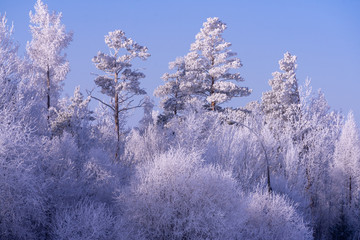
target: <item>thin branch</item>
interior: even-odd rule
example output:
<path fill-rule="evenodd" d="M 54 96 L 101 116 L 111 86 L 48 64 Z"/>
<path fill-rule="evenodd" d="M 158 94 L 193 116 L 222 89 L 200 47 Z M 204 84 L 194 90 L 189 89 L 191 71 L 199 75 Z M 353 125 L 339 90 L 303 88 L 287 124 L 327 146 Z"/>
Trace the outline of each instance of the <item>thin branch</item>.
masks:
<path fill-rule="evenodd" d="M 270 170 L 269 161 L 266 149 L 264 143 L 263 144 L 264 139 L 257 133 L 253 129 L 246 125 L 239 122 L 234 122 L 237 124 L 246 128 L 252 133 L 256 136 L 264 152 L 266 163 L 266 169 L 267 181 L 268 193 L 270 194 L 272 191 L 271 183 L 270 178 Z"/>
<path fill-rule="evenodd" d="M 88 95 L 89 96 L 94 99 L 98 101 L 104 105 L 110 108 L 114 111 L 115 111 L 115 108 L 112 106 L 106 103 L 100 99 L 92 95 L 92 93 L 94 89 L 90 91 L 86 90 L 86 91 Z"/>
<path fill-rule="evenodd" d="M 142 103 L 141 105 L 139 105 L 131 107 L 120 109 L 119 112 L 125 111 L 137 108 L 142 107 Z"/>

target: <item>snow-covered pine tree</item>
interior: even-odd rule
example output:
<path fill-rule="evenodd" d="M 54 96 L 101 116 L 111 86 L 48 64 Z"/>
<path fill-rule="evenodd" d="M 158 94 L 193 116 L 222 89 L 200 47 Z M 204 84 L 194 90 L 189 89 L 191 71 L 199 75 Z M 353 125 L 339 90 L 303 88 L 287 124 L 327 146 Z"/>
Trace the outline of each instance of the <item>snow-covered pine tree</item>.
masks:
<path fill-rule="evenodd" d="M 249 95 L 252 92 L 246 87 L 240 87 L 233 82 L 240 82 L 245 80 L 237 73 L 231 73 L 231 70 L 240 68 L 242 65 L 239 58 L 233 57 L 237 54 L 228 49 L 231 45 L 231 43 L 224 40 L 222 36 L 227 27 L 226 24 L 221 21 L 216 17 L 212 18 L 208 18 L 200 31 L 196 36 L 196 41 L 191 44 L 190 52 L 187 56 L 187 64 L 191 67 L 190 71 L 187 71 L 187 92 L 194 96 L 206 101 L 210 105 L 212 110 L 215 110 L 216 106 L 230 100 L 234 97 L 240 97 Z"/>
<path fill-rule="evenodd" d="M 294 121 L 295 113 L 294 111 L 300 103 L 300 97 L 298 88 L 298 84 L 296 76 L 296 70 L 297 66 L 296 61 L 297 57 L 287 52 L 284 54 L 284 58 L 279 61 L 280 69 L 285 72 L 279 72 L 277 71 L 273 73 L 273 79 L 269 80 L 269 84 L 272 88 L 270 91 L 263 93 L 262 100 L 262 108 L 264 112 L 267 116 L 268 121 L 271 121 L 271 119 L 282 121 Z"/>
<path fill-rule="evenodd" d="M 131 109 L 140 107 L 144 104 L 141 100 L 137 105 L 133 105 L 134 97 L 138 95 L 142 95 L 146 94 L 145 90 L 140 87 L 140 79 L 146 77 L 143 73 L 133 69 L 131 61 L 136 58 L 145 60 L 150 56 L 147 47 L 140 45 L 130 38 L 126 37 L 124 32 L 120 30 L 116 30 L 105 36 L 105 42 L 110 50 L 110 54 L 106 54 L 99 51 L 97 55 L 92 60 L 97 68 L 106 74 L 96 77 L 95 82 L 101 89 L 101 93 L 108 95 L 111 99 L 110 105 L 97 98 L 95 99 L 99 100 L 113 111 L 115 123 L 115 129 L 117 137 L 118 144 L 120 140 L 120 132 L 119 113 L 123 111 L 127 111 Z M 121 56 L 121 50 L 126 52 Z M 118 156 L 118 148 L 115 155 Z"/>
<path fill-rule="evenodd" d="M 169 63 L 169 69 L 174 69 L 177 71 L 174 73 L 165 73 L 162 77 L 166 84 L 160 86 L 154 91 L 154 95 L 158 97 L 162 98 L 161 105 L 163 109 L 164 109 L 166 113 L 172 113 L 177 116 L 178 111 L 184 109 L 184 104 L 187 94 L 183 91 L 181 89 L 186 82 L 186 76 L 185 57 L 179 57 L 174 61 Z"/>
<path fill-rule="evenodd" d="M 72 39 L 73 33 L 65 31 L 65 26 L 61 23 L 62 13 L 49 13 L 47 5 L 40 0 L 38 0 L 34 6 L 35 10 L 34 15 L 30 10 L 30 28 L 32 36 L 32 41 L 27 43 L 27 51 L 28 55 L 32 61 L 33 68 L 36 73 L 36 83 L 32 83 L 37 85 L 42 96 L 47 99 L 47 109 L 49 110 L 51 106 L 56 106 L 60 91 L 62 88 L 61 83 L 65 78 L 69 70 L 69 63 L 66 59 L 66 54 L 62 53 L 65 48 L 67 48 Z"/>

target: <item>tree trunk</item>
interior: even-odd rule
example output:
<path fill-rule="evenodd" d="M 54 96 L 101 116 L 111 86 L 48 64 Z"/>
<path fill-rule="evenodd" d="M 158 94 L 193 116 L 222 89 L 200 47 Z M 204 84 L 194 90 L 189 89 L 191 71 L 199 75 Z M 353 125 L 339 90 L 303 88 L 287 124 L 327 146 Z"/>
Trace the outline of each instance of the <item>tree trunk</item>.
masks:
<path fill-rule="evenodd" d="M 352 182 L 351 181 L 352 179 L 350 175 L 349 180 L 349 206 L 351 206 L 352 196 Z"/>
<path fill-rule="evenodd" d="M 50 70 L 48 65 L 47 67 L 47 73 L 46 71 L 47 77 L 47 104 L 48 115 L 47 117 L 49 121 L 50 115 L 49 111 L 50 107 Z"/>
<path fill-rule="evenodd" d="M 213 95 L 214 91 L 215 93 L 213 86 L 215 81 L 214 77 L 211 77 L 211 85 L 210 96 Z M 213 102 L 215 101 L 211 102 L 211 110 L 214 111 L 215 111 L 215 102 Z"/>
<path fill-rule="evenodd" d="M 114 105 L 115 103 L 114 112 L 115 128 L 117 136 L 116 150 L 115 157 L 116 161 L 119 156 L 119 152 L 120 134 L 119 117 L 119 97 L 117 92 L 115 90 L 115 94 Z M 115 73 L 115 79 L 114 77 L 115 85 L 116 87 L 118 80 L 118 73 Z"/>
<path fill-rule="evenodd" d="M 213 76 L 211 76 L 211 85 L 210 92 L 210 96 L 214 94 L 215 90 L 214 92 L 214 86 L 215 80 Z M 213 101 L 212 103 L 211 101 L 211 110 L 214 111 L 215 111 L 215 104 L 217 104 Z M 215 63 L 214 64 L 214 59 L 212 56 L 211 62 L 211 66 L 213 67 Z"/>
<path fill-rule="evenodd" d="M 264 153 L 265 155 L 266 163 L 266 167 L 267 181 L 268 193 L 270 194 L 272 191 L 270 176 L 270 170 L 269 161 L 265 147 L 263 146 Z"/>
<path fill-rule="evenodd" d="M 178 99 L 177 100 L 178 94 L 179 85 L 178 82 L 178 77 L 176 80 L 176 84 L 177 88 L 175 94 L 175 100 L 177 101 Z M 177 115 L 177 104 L 178 103 L 176 102 L 174 110 L 174 115 Z"/>

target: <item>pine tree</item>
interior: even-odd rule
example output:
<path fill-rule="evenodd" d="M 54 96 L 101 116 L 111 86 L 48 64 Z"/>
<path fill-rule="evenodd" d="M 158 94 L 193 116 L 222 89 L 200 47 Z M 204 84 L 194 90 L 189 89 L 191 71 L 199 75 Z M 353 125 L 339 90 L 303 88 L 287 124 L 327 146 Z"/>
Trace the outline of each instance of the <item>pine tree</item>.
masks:
<path fill-rule="evenodd" d="M 231 70 L 240 68 L 242 65 L 239 59 L 235 57 L 236 53 L 228 49 L 231 45 L 231 43 L 225 41 L 222 36 L 227 27 L 225 23 L 221 22 L 216 16 L 215 18 L 208 18 L 200 31 L 196 36 L 196 41 L 191 44 L 190 52 L 187 56 L 186 63 L 191 68 L 187 72 L 187 84 L 184 88 L 186 87 L 188 92 L 192 95 L 201 99 L 209 103 L 212 110 L 215 110 L 216 106 L 230 100 L 234 97 L 240 97 L 249 95 L 252 92 L 246 87 L 240 87 L 233 82 L 240 82 L 245 80 L 237 73 L 231 73 Z"/>
<path fill-rule="evenodd" d="M 147 48 L 138 44 L 130 38 L 126 37 L 124 32 L 120 30 L 116 30 L 105 36 L 105 42 L 110 50 L 110 54 L 99 52 L 92 60 L 97 68 L 106 73 L 95 78 L 95 82 L 101 89 L 101 93 L 108 95 L 111 99 L 111 104 L 106 103 L 97 98 L 94 99 L 99 100 L 114 112 L 115 128 L 118 144 L 120 141 L 120 132 L 119 113 L 125 111 L 142 106 L 143 101 L 136 105 L 132 104 L 135 96 L 146 94 L 145 90 L 140 87 L 140 79 L 146 77 L 143 73 L 133 69 L 131 61 L 136 58 L 146 60 L 150 55 Z M 121 50 L 126 50 L 125 54 L 121 55 Z M 118 156 L 118 148 L 115 155 Z"/>
<path fill-rule="evenodd" d="M 183 109 L 185 100 L 187 96 L 186 92 L 182 91 L 182 89 L 186 83 L 186 76 L 185 57 L 179 57 L 174 61 L 169 63 L 169 69 L 176 69 L 176 72 L 171 74 L 166 72 L 162 77 L 166 84 L 160 86 L 154 91 L 154 95 L 158 97 L 162 98 L 161 105 L 165 111 L 165 112 L 170 113 L 177 115 L 179 111 Z"/>
<path fill-rule="evenodd" d="M 277 72 L 279 71 L 273 73 L 273 79 L 269 80 L 269 84 L 272 88 L 270 91 L 263 93 L 262 100 L 262 108 L 267 117 L 268 120 L 274 119 L 282 121 L 293 121 L 295 116 L 295 110 L 297 105 L 300 104 L 300 97 L 299 93 L 297 80 L 296 75 L 296 70 L 297 66 L 296 61 L 297 57 L 287 52 L 284 54 L 284 58 L 279 61 L 280 69 L 285 72 Z"/>

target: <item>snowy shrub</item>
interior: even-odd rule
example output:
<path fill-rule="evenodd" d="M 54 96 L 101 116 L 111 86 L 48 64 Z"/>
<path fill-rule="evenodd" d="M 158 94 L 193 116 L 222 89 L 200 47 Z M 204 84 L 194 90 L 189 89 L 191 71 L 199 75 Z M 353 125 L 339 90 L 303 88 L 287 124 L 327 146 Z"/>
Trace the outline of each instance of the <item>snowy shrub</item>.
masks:
<path fill-rule="evenodd" d="M 1 110 L 0 115 L 0 239 L 37 239 L 36 231 L 44 224 L 45 217 L 43 207 L 42 189 L 39 180 L 34 171 L 37 153 L 35 149 L 38 149 L 40 145 L 35 137 L 31 136 L 31 130 L 14 121 L 9 124 L 10 118 L 6 118 L 1 115 L 5 113 Z"/>
<path fill-rule="evenodd" d="M 154 125 L 149 125 L 142 134 L 140 131 L 133 129 L 130 133 L 127 139 L 125 147 L 125 152 L 127 159 L 126 161 L 133 164 L 136 163 L 147 162 L 153 160 L 155 157 L 164 152 L 169 148 L 169 144 L 170 138 L 168 133 L 169 131 L 162 129 L 158 126 Z"/>
<path fill-rule="evenodd" d="M 230 126 L 227 124 L 217 126 L 211 131 L 206 146 L 206 152 L 204 156 L 206 161 L 220 165 L 225 169 L 232 172 L 234 177 L 239 183 L 244 191 L 250 191 L 256 188 L 260 182 L 260 180 L 265 174 L 266 167 L 265 164 L 264 151 L 261 147 L 259 140 L 248 129 L 237 126 Z"/>
<path fill-rule="evenodd" d="M 104 204 L 97 204 L 92 202 L 88 200 L 85 200 L 80 202 L 74 206 L 67 208 L 59 212 L 55 215 L 53 229 L 53 238 L 59 240 L 73 240 L 90 239 L 94 240 L 109 239 L 116 239 L 115 229 L 114 228 L 116 220 L 111 213 Z"/>
<path fill-rule="evenodd" d="M 175 117 L 170 120 L 167 124 L 167 128 L 172 131 L 175 138 L 173 145 L 175 146 L 179 146 L 184 149 L 191 151 L 199 151 L 203 153 L 206 148 L 207 140 L 211 134 L 211 132 L 217 130 L 215 129 L 219 122 L 216 113 L 210 112 L 205 111 L 202 106 L 201 102 L 195 99 L 192 100 L 186 103 L 184 111 L 183 110 L 184 116 L 182 117 Z"/>
<path fill-rule="evenodd" d="M 304 222 L 302 216 L 296 212 L 295 208 L 291 202 L 285 197 L 275 194 L 270 194 L 263 191 L 259 190 L 249 195 L 247 205 L 246 221 L 241 230 L 242 239 L 264 240 L 269 239 L 285 240 L 292 239 L 300 240 L 301 239 L 312 239 L 312 231 Z"/>
<path fill-rule="evenodd" d="M 130 229 L 127 238 L 132 239 L 232 239 L 236 228 L 241 222 L 241 205 L 235 181 L 229 173 L 212 166 L 204 165 L 198 153 L 188 152 L 180 149 L 170 151 L 157 157 L 153 162 L 142 165 L 138 170 L 137 175 L 132 183 L 128 194 L 120 195 L 118 200 L 121 204 L 125 204 L 125 216 L 128 222 L 123 229 Z"/>
<path fill-rule="evenodd" d="M 125 167 L 120 163 L 114 164 L 111 159 L 106 158 L 106 154 L 102 156 L 103 152 L 97 149 L 93 149 L 90 153 L 91 157 L 84 163 L 81 174 L 80 179 L 82 186 L 83 191 L 85 191 L 87 196 L 97 201 L 105 202 L 110 205 L 113 201 L 113 191 L 120 185 L 124 185 L 124 181 L 128 181 L 129 176 L 132 172 L 126 167 Z"/>

